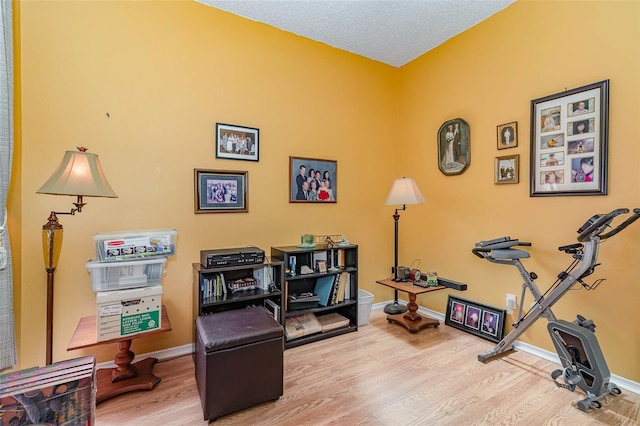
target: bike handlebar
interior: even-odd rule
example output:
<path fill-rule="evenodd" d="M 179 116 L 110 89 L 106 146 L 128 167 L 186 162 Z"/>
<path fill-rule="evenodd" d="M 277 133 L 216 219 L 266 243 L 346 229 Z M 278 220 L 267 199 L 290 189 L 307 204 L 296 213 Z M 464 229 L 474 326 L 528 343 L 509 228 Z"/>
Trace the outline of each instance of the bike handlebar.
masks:
<path fill-rule="evenodd" d="M 605 229 L 613 220 L 616 216 L 628 213 L 630 209 L 624 208 L 620 208 L 603 215 L 594 215 L 577 230 L 579 234 L 577 241 L 584 242 L 596 236 L 600 236 Z M 622 224 L 617 226 L 617 227 L 608 233 L 602 235 L 601 239 L 605 239 L 614 235 L 623 229 L 638 218 L 638 212 L 635 212 L 639 209 L 634 209 L 634 215 Z"/>

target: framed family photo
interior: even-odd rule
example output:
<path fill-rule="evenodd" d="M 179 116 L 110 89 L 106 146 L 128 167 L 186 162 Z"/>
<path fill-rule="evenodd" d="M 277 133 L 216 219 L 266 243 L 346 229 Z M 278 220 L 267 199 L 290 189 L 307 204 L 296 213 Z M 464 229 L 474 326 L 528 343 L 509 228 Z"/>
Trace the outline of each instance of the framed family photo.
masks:
<path fill-rule="evenodd" d="M 449 295 L 445 319 L 445 324 L 462 330 L 483 338 L 497 343 L 502 339 L 504 332 L 504 322 L 506 311 L 501 309 Z"/>
<path fill-rule="evenodd" d="M 531 121 L 530 196 L 607 195 L 608 122 L 609 80 L 595 83 L 537 99 L 531 101 Z"/>
<path fill-rule="evenodd" d="M 519 154 L 514 155 L 497 157 L 495 159 L 495 178 L 494 183 L 497 184 L 519 183 Z"/>
<path fill-rule="evenodd" d="M 337 161 L 300 157 L 289 157 L 289 203 L 337 203 Z"/>
<path fill-rule="evenodd" d="M 517 122 L 512 122 L 497 126 L 497 146 L 498 150 L 517 147 L 518 145 L 518 139 Z"/>
<path fill-rule="evenodd" d="M 216 170 L 194 169 L 194 191 L 195 213 L 219 213 L 248 212 L 248 171 L 234 171 Z"/>
<path fill-rule="evenodd" d="M 216 158 L 255 161 L 259 161 L 259 129 L 229 124 L 220 123 L 216 123 Z"/>

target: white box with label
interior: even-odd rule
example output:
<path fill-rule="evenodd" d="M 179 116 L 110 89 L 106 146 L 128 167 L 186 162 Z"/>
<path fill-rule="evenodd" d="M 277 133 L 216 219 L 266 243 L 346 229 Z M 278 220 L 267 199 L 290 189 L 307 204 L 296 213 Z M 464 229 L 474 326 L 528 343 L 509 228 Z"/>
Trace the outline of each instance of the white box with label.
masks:
<path fill-rule="evenodd" d="M 96 292 L 97 312 L 96 320 L 97 328 L 97 341 L 104 341 L 134 335 L 140 333 L 156 330 L 161 328 L 162 285 L 153 286 L 134 289 L 103 292 Z"/>

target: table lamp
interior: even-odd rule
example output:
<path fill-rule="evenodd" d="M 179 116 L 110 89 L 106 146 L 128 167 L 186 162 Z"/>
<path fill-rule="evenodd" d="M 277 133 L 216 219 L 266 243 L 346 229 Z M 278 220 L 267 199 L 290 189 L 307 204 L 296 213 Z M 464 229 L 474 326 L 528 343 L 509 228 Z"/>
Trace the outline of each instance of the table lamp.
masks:
<path fill-rule="evenodd" d="M 394 242 L 394 281 L 399 281 L 398 276 L 398 223 L 400 216 L 398 210 L 406 210 L 406 205 L 424 203 L 425 199 L 421 193 L 414 179 L 404 177 L 395 180 L 389 193 L 386 200 L 385 205 L 402 205 L 402 209 L 396 208 L 393 216 L 395 237 Z M 407 311 L 407 307 L 398 303 L 398 290 L 394 290 L 394 302 L 385 306 L 384 312 L 388 314 L 399 314 Z"/>
<path fill-rule="evenodd" d="M 47 329 L 46 352 L 46 365 L 52 364 L 53 297 L 54 275 L 60 256 L 63 238 L 63 227 L 58 221 L 57 214 L 66 214 L 73 215 L 77 212 L 81 212 L 86 203 L 83 202 L 83 197 L 101 197 L 118 198 L 110 186 L 103 172 L 97 155 L 87 152 L 86 148 L 79 147 L 77 151 L 67 151 L 58 167 L 49 179 L 36 193 L 42 194 L 65 195 L 76 196 L 75 208 L 68 212 L 51 212 L 47 222 L 42 228 L 42 243 L 45 268 L 47 272 Z"/>

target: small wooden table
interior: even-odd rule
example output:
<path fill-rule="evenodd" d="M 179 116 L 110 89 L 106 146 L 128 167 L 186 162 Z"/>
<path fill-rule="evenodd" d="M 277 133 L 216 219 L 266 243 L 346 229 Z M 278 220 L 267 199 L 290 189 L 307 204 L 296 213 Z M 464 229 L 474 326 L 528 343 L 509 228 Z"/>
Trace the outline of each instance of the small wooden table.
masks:
<path fill-rule="evenodd" d="M 97 370 L 96 375 L 97 391 L 95 403 L 99 403 L 107 399 L 120 394 L 136 390 L 149 390 L 162 380 L 152 373 L 157 358 L 147 358 L 131 365 L 135 355 L 130 349 L 133 338 L 138 338 L 171 330 L 171 325 L 164 304 L 162 310 L 161 328 L 151 331 L 136 334 L 125 337 L 97 342 L 96 316 L 86 317 L 81 318 L 77 327 L 67 348 L 67 351 L 115 342 L 119 348 L 114 361 L 117 367 Z"/>
<path fill-rule="evenodd" d="M 377 283 L 408 293 L 409 297 L 409 303 L 407 304 L 408 312 L 400 314 L 391 314 L 387 315 L 387 321 L 391 323 L 396 323 L 405 326 L 411 333 L 416 333 L 422 329 L 431 326 L 437 327 L 440 324 L 438 320 L 421 315 L 417 312 L 418 306 L 416 302 L 416 298 L 418 294 L 441 290 L 447 288 L 444 286 L 437 286 L 423 287 L 415 285 L 411 282 L 397 282 L 392 279 L 376 280 Z"/>

